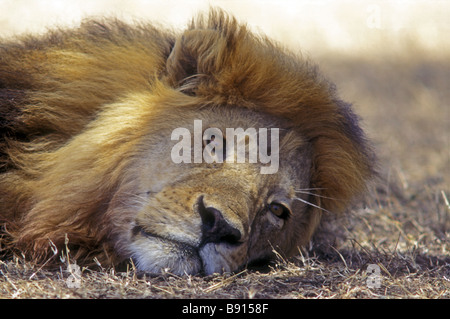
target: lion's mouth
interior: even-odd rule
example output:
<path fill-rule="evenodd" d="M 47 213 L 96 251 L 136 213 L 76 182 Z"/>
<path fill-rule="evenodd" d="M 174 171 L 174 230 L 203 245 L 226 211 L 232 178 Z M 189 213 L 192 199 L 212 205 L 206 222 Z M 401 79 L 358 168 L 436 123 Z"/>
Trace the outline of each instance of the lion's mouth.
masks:
<path fill-rule="evenodd" d="M 132 259 L 138 269 L 152 273 L 159 273 L 164 270 L 170 272 L 180 275 L 189 274 L 209 275 L 215 272 L 232 271 L 236 270 L 240 265 L 236 265 L 226 257 L 229 253 L 229 249 L 234 250 L 239 248 L 239 245 L 225 245 L 214 243 L 202 244 L 197 246 L 171 238 L 163 236 L 147 231 L 142 226 L 136 225 L 132 230 L 133 243 L 135 248 L 131 256 Z"/>
<path fill-rule="evenodd" d="M 179 241 L 167 238 L 149 231 L 145 229 L 141 226 L 139 225 L 135 225 L 137 226 L 134 226 L 131 233 L 132 233 L 132 237 L 136 237 L 139 234 L 145 237 L 150 238 L 157 238 L 163 240 L 167 240 L 181 243 Z"/>
<path fill-rule="evenodd" d="M 153 233 L 146 230 L 141 226 L 135 226 L 132 231 L 132 234 L 134 238 L 137 234 L 139 234 L 144 237 L 150 239 L 162 241 L 166 242 L 171 243 L 175 246 L 181 248 L 181 251 L 195 251 L 198 255 L 198 248 L 193 245 L 177 240 L 173 238 L 170 238 Z"/>
<path fill-rule="evenodd" d="M 176 239 L 163 236 L 147 231 L 142 226 L 136 225 L 132 230 L 133 243 L 135 248 L 131 257 L 137 268 L 143 271 L 154 273 L 159 273 L 164 270 L 178 274 L 193 274 L 204 273 L 203 268 L 204 263 L 199 253 L 199 249 L 193 245 Z"/>

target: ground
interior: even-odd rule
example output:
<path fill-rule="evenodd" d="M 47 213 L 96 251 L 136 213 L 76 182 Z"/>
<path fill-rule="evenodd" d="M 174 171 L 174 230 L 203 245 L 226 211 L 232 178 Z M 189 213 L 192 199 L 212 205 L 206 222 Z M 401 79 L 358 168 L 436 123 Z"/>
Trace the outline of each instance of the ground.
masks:
<path fill-rule="evenodd" d="M 279 259 L 268 267 L 249 269 L 234 274 L 180 277 L 167 273 L 155 276 L 139 273 L 130 265 L 127 271 L 120 272 L 113 269 L 80 269 L 67 267 L 73 262 L 68 259 L 58 272 L 25 263 L 19 255 L 13 260 L 0 260 L 0 298 L 258 298 L 450 298 L 450 90 L 450 69 L 448 53 L 437 56 L 412 48 L 402 53 L 362 57 L 346 55 L 322 56 L 314 59 L 321 65 L 321 70 L 337 83 L 341 96 L 354 104 L 355 109 L 363 118 L 363 125 L 374 142 L 379 158 L 380 179 L 371 187 L 370 196 L 353 210 L 346 225 L 347 238 L 337 249 L 324 254 L 305 253 L 289 260 Z"/>

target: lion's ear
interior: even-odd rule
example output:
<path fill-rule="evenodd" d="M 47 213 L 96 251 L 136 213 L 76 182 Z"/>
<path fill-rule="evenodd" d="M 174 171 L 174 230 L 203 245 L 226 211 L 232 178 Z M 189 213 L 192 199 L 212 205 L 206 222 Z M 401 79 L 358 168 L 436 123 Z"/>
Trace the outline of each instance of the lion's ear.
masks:
<path fill-rule="evenodd" d="M 193 91 L 200 78 L 204 79 L 207 76 L 211 75 L 217 67 L 216 62 L 217 58 L 217 43 L 220 42 L 220 34 L 215 30 L 198 30 L 187 30 L 177 39 L 171 52 L 167 60 L 166 68 L 169 84 L 176 88 L 181 88 L 185 91 Z"/>

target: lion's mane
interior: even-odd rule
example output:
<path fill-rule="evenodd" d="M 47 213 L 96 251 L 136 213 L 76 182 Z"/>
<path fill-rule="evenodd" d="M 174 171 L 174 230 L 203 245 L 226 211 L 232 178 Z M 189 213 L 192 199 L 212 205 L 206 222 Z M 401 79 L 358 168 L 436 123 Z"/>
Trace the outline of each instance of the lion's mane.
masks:
<path fill-rule="evenodd" d="M 158 109 L 143 107 L 150 98 L 154 104 L 174 105 L 188 108 L 232 105 L 259 111 L 288 120 L 312 145 L 312 167 L 311 186 L 317 193 L 314 204 L 336 214 L 344 211 L 351 201 L 364 190 L 366 181 L 371 176 L 373 159 L 357 120 L 350 107 L 337 97 L 334 86 L 322 77 L 314 65 L 263 36 L 256 35 L 224 13 L 212 10 L 208 17 L 201 16 L 193 20 L 181 35 L 148 24 L 130 25 L 115 20 L 85 21 L 78 29 L 50 31 L 46 36 L 23 36 L 18 40 L 0 44 L 0 173 L 0 215 L 3 225 L 2 249 L 17 249 L 37 259 L 47 256 L 52 243 L 57 247 L 63 247 L 67 238 L 76 257 L 114 262 L 114 243 L 117 225 L 115 205 L 121 199 L 114 196 L 130 182 L 127 172 L 149 125 L 162 127 L 166 124 L 151 122 Z M 143 102 L 126 104 L 130 96 Z M 123 107 L 115 109 L 111 106 L 121 102 Z"/>

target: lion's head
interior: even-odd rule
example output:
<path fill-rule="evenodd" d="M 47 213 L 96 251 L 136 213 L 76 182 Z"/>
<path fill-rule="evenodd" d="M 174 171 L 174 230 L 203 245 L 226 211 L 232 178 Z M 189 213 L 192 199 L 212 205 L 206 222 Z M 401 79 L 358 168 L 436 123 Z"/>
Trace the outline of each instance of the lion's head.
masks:
<path fill-rule="evenodd" d="M 207 18 L 201 17 L 193 21 L 186 31 L 178 35 L 146 25 L 130 26 L 117 21 L 86 22 L 77 30 L 57 30 L 42 38 L 30 37 L 0 46 L 0 97 L 2 137 L 1 141 L 0 214 L 4 227 L 3 249 L 18 250 L 37 260 L 47 260 L 52 247 L 63 249 L 66 245 L 79 263 L 93 261 L 117 263 L 132 258 L 138 269 L 155 273 L 167 268 L 178 274 L 210 273 L 236 270 L 254 261 L 270 258 L 275 250 L 287 256 L 294 254 L 311 239 L 324 214 L 340 214 L 361 191 L 372 172 L 371 154 L 357 120 L 349 105 L 339 99 L 332 84 L 322 78 L 314 67 L 300 57 L 283 49 L 265 37 L 252 34 L 247 28 L 221 12 L 212 11 Z"/>

